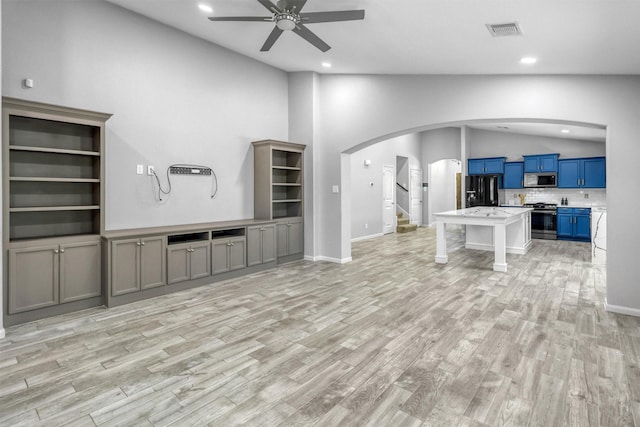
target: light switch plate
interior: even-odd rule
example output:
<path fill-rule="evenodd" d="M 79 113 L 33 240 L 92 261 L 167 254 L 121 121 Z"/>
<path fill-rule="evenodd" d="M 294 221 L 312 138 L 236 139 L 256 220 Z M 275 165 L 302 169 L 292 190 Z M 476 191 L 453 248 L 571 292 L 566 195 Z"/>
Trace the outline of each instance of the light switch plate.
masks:
<path fill-rule="evenodd" d="M 144 165 L 140 164 L 138 164 L 137 167 L 136 172 L 138 175 L 142 175 L 144 172 Z"/>
<path fill-rule="evenodd" d="M 332 188 L 332 192 L 335 193 L 339 193 L 339 187 L 338 185 L 334 185 Z"/>

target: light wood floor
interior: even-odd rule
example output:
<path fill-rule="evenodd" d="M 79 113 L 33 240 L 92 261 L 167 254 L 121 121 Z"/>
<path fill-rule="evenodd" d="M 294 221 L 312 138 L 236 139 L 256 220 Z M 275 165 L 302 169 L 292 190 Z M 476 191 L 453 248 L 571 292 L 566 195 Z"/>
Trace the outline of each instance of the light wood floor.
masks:
<path fill-rule="evenodd" d="M 258 274 L 112 309 L 95 309 L 10 328 L 0 346 L 0 426 L 36 425 L 227 425 L 451 426 L 514 425 L 547 426 L 622 426 L 640 424 L 640 319 L 604 312 L 605 268 L 590 264 L 590 244 L 536 240 L 528 255 L 508 255 L 509 272 L 492 272 L 493 254 L 463 249 L 451 253 L 448 265 L 434 264 L 435 231 L 424 227 L 415 233 L 391 235 L 353 244 L 353 262 L 345 265 L 299 262 Z"/>

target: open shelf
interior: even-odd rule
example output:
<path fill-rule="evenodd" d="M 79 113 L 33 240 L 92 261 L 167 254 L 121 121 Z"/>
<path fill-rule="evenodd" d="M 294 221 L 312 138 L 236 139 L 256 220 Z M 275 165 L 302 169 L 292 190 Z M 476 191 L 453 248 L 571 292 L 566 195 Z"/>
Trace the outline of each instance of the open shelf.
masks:
<path fill-rule="evenodd" d="M 12 145 L 8 148 L 13 151 L 18 151 L 41 152 L 63 154 L 81 155 L 90 156 L 100 156 L 100 152 L 86 151 L 77 150 L 59 149 L 49 148 L 26 146 L 22 146 Z"/>
<path fill-rule="evenodd" d="M 14 115 L 9 116 L 9 140 L 11 146 L 39 147 L 44 149 L 65 150 L 100 153 L 100 148 L 99 127 L 75 123 Z"/>
<path fill-rule="evenodd" d="M 10 212 L 10 224 L 9 228 L 10 240 L 32 239 L 50 237 L 56 237 L 73 235 L 92 234 L 100 234 L 99 210 L 61 210 L 59 211 L 30 211 Z"/>

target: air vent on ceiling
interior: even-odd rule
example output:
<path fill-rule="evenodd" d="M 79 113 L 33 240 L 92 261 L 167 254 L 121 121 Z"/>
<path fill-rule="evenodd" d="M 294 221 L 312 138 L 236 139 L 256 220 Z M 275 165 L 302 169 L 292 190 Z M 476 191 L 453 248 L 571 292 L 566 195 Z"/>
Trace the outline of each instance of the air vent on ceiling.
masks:
<path fill-rule="evenodd" d="M 486 24 L 487 27 L 492 36 L 496 37 L 507 36 L 521 36 L 522 32 L 517 22 L 510 22 L 512 23 L 490 24 Z"/>

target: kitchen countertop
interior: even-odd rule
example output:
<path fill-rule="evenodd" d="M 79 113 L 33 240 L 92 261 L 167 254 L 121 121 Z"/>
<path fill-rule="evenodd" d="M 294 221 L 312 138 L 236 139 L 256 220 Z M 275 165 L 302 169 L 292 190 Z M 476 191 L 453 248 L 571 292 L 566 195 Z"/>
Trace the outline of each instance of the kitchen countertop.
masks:
<path fill-rule="evenodd" d="M 507 218 L 514 217 L 533 210 L 532 208 L 523 207 L 509 206 L 509 209 L 504 209 L 501 207 L 474 207 L 444 212 L 436 213 L 435 216 L 452 217 L 458 217 L 483 218 L 487 217 L 494 218 Z"/>

